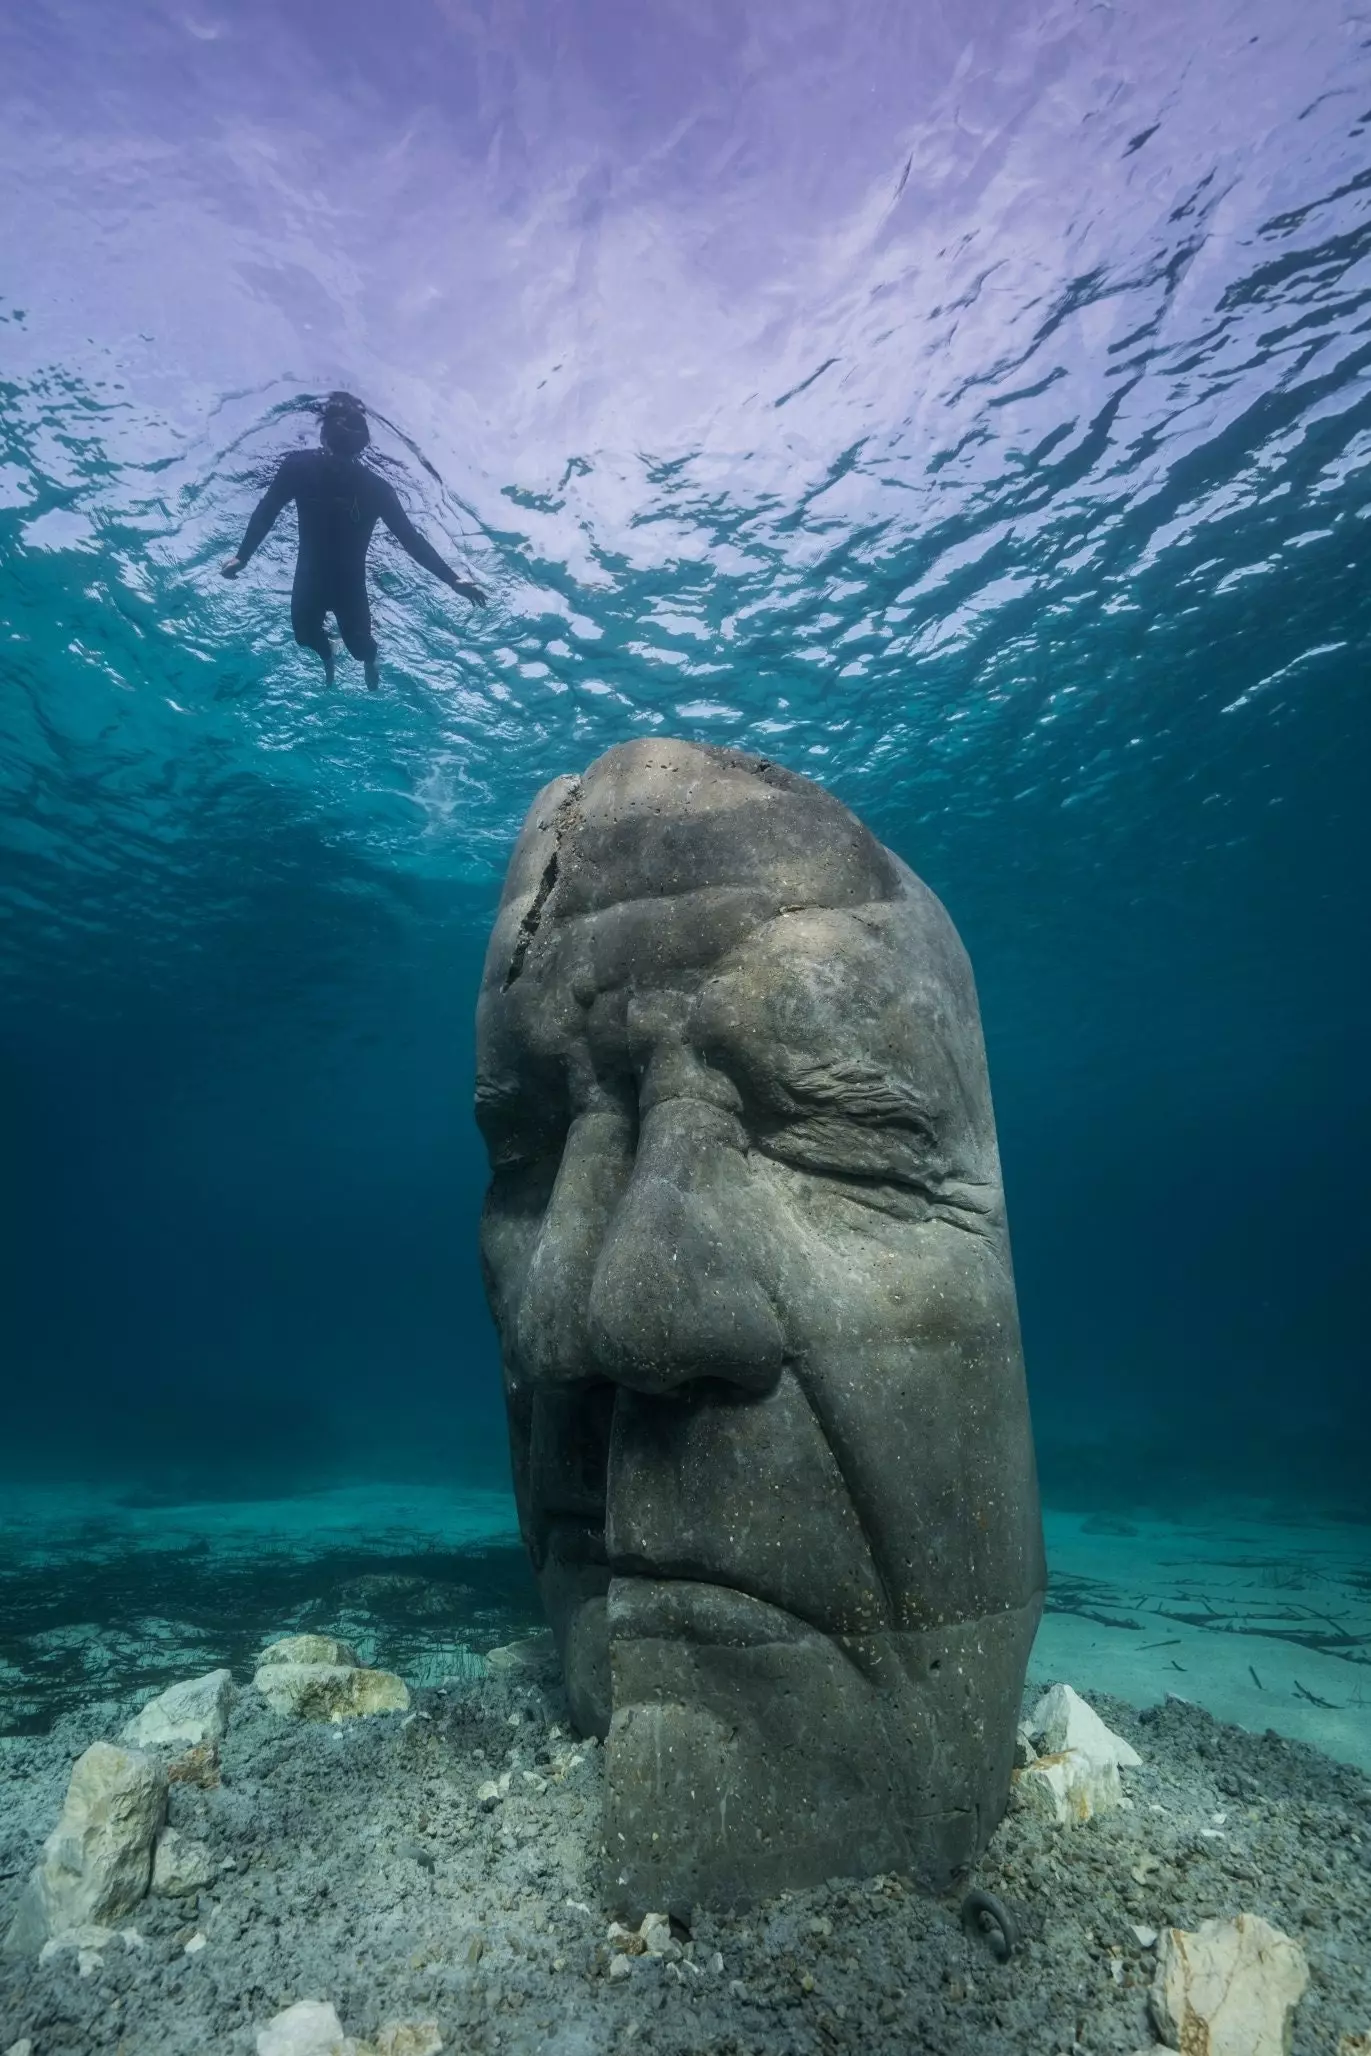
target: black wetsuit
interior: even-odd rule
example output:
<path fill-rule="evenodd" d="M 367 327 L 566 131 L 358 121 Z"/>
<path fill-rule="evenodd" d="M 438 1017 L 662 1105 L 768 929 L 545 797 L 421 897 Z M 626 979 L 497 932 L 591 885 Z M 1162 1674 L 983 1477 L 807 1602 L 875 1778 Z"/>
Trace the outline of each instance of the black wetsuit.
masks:
<path fill-rule="evenodd" d="M 347 650 L 358 660 L 374 660 L 378 651 L 372 632 L 366 578 L 366 557 L 373 529 L 379 518 L 416 561 L 447 585 L 457 585 L 456 575 L 408 518 L 391 483 L 362 462 L 320 449 L 292 451 L 282 460 L 274 480 L 252 514 L 237 556 L 242 565 L 255 553 L 288 501 L 296 501 L 298 521 L 298 552 L 292 595 L 292 624 L 296 641 L 330 659 L 324 616 L 332 610 Z"/>

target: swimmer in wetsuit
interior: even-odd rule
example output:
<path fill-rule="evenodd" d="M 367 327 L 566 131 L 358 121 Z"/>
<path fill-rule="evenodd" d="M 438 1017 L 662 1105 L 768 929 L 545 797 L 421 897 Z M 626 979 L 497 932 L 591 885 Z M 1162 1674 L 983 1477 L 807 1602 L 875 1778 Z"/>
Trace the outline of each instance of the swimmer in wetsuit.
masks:
<path fill-rule="evenodd" d="M 298 520 L 298 552 L 290 609 L 296 642 L 321 656 L 329 685 L 335 680 L 334 652 L 324 621 L 331 610 L 347 650 L 364 664 L 367 688 L 378 687 L 377 647 L 372 631 L 366 577 L 367 550 L 376 521 L 381 520 L 413 559 L 473 605 L 485 607 L 487 598 L 477 585 L 461 581 L 409 519 L 392 484 L 359 460 L 371 437 L 362 403 L 346 393 L 333 393 L 325 403 L 320 428 L 321 449 L 289 452 L 251 517 L 238 552 L 221 567 L 224 577 L 235 578 L 259 547 L 288 501 L 295 500 Z"/>

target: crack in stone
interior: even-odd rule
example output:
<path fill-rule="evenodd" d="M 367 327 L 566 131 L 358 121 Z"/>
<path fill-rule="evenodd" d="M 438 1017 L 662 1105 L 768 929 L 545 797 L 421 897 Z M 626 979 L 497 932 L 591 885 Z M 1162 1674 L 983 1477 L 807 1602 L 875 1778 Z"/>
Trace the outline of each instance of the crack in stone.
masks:
<path fill-rule="evenodd" d="M 570 813 L 580 795 L 581 788 L 579 780 L 557 809 L 552 828 L 554 846 L 545 865 L 532 901 L 521 921 L 502 990 L 507 992 L 521 975 L 530 948 L 538 930 L 546 904 L 556 884 L 559 872 L 562 839 Z"/>

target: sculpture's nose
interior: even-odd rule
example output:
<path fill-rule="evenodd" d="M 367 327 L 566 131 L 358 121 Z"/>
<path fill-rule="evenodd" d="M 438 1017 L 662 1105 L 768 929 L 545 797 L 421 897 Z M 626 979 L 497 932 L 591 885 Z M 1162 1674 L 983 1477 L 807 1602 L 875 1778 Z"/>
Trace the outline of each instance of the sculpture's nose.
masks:
<path fill-rule="evenodd" d="M 784 1347 L 782 1327 L 752 1265 L 746 1211 L 734 1186 L 748 1175 L 731 1117 L 697 1101 L 674 1098 L 652 1107 L 643 1118 L 632 1175 L 610 1221 L 593 1277 L 587 1314 L 587 1337 L 600 1374 L 641 1391 L 660 1394 L 693 1380 L 716 1379 L 756 1392 L 770 1390 L 780 1375 Z"/>

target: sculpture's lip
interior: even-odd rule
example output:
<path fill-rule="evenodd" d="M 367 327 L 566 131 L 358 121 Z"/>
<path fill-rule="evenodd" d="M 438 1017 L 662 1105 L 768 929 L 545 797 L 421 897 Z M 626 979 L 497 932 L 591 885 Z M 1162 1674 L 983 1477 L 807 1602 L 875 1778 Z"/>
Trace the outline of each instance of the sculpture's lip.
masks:
<path fill-rule="evenodd" d="M 641 1565 L 626 1570 L 612 1565 L 608 1594 L 610 1638 L 659 1638 L 718 1645 L 749 1646 L 806 1640 L 816 1636 L 834 1641 L 834 1631 L 752 1592 L 714 1579 L 670 1576 Z"/>

